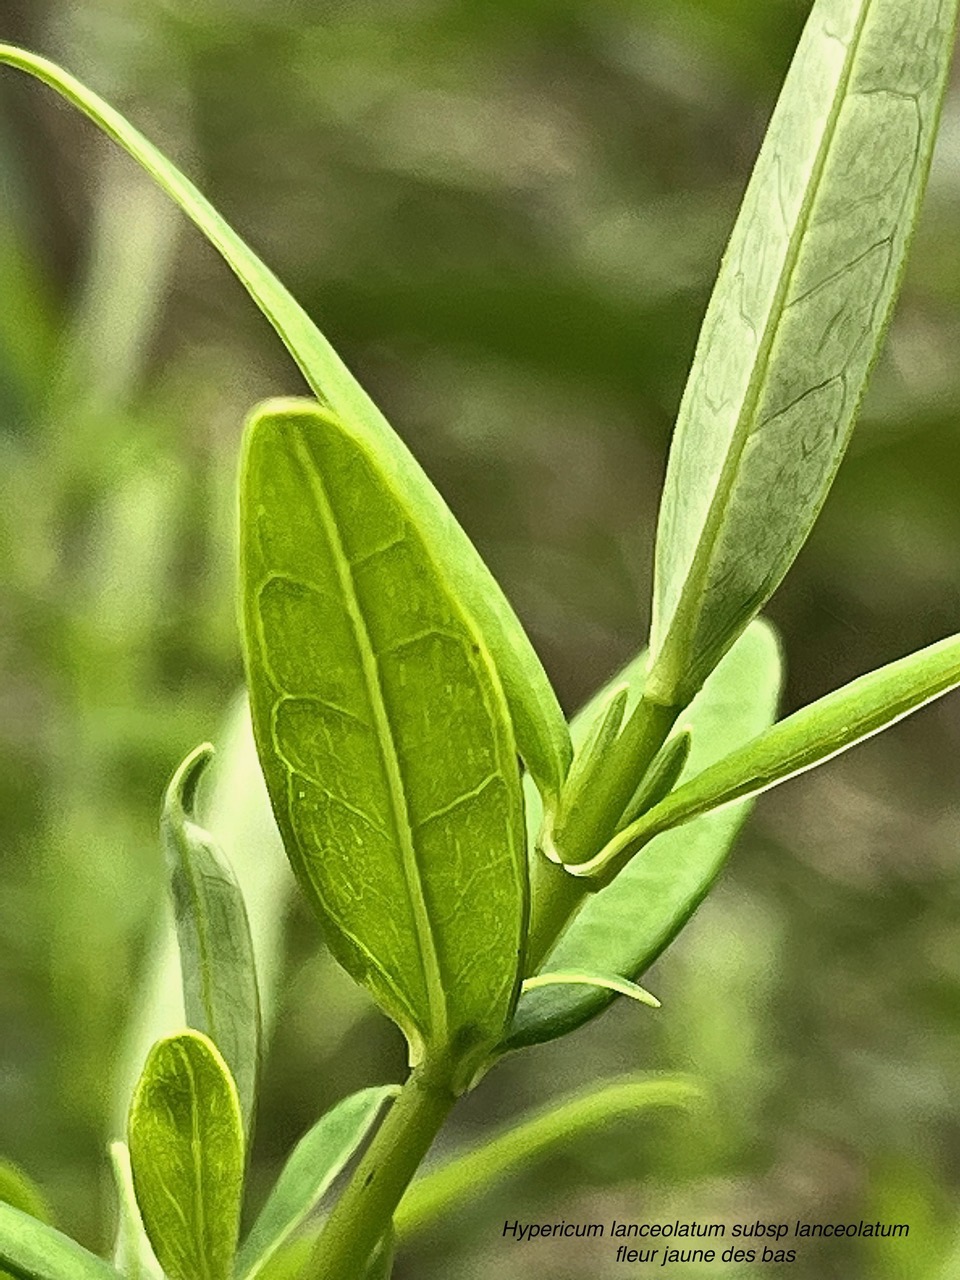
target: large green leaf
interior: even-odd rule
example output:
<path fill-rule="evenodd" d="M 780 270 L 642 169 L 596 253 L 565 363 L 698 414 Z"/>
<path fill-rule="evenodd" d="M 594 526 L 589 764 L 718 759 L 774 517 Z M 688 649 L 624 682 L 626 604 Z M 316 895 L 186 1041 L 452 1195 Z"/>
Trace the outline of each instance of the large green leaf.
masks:
<path fill-rule="evenodd" d="M 244 1171 L 244 1146 L 241 1111 L 235 1085 L 219 1052 L 207 1036 L 190 1031 L 159 1041 L 149 1055 L 132 1101 L 129 1124 L 129 1148 L 136 1198 L 153 1251 L 170 1280 L 229 1280 L 236 1246 Z"/>
<path fill-rule="evenodd" d="M 702 818 L 685 830 L 662 838 L 622 871 L 612 884 L 588 898 L 542 966 L 543 971 L 590 971 L 635 980 L 666 948 L 702 901 L 719 872 L 748 809 L 741 804 Z M 684 722 L 691 732 L 691 746 L 683 777 L 692 777 L 772 722 L 780 681 L 779 653 L 773 633 L 764 622 L 754 622 L 721 662 L 693 703 Z M 617 993 L 593 986 L 551 985 L 525 991 L 521 996 L 506 1045 L 511 1048 L 542 1042 L 572 1030 L 607 1007 Z M 642 654 L 610 684 L 629 683 L 631 703 L 638 699 L 643 687 L 644 659 Z M 608 693 L 605 688 L 579 714 L 572 727 L 575 742 L 584 736 Z M 535 799 L 528 793 L 528 810 L 535 809 Z M 531 824 L 537 820 L 535 811 L 527 815 Z"/>
<path fill-rule="evenodd" d="M 544 793 L 556 797 L 571 757 L 567 728 L 555 694 L 531 644 L 496 581 L 418 463 L 303 309 L 187 178 L 111 106 L 54 63 L 13 46 L 0 44 L 0 62 L 19 68 L 53 88 L 126 150 L 177 204 L 221 254 L 289 350 L 314 393 L 329 406 L 360 445 L 374 456 L 396 490 L 406 494 L 416 527 L 449 580 L 453 581 L 482 632 L 496 663 L 513 718 L 518 750 Z"/>
<path fill-rule="evenodd" d="M 662 1107 L 692 1108 L 704 1101 L 703 1089 L 687 1077 L 640 1074 L 602 1082 L 533 1114 L 519 1117 L 510 1126 L 472 1151 L 450 1158 L 447 1162 L 414 1182 L 401 1202 L 394 1222 L 401 1241 L 439 1221 L 467 1204 L 475 1204 L 477 1196 L 579 1136 L 639 1112 Z"/>
<path fill-rule="evenodd" d="M 738 633 L 775 590 L 810 531 L 844 452 L 867 376 L 886 326 L 926 180 L 954 37 L 958 0 L 816 0 L 765 139 L 709 305 L 677 423 L 664 491 L 658 535 L 650 697 L 669 705 L 685 705 Z"/>
<path fill-rule="evenodd" d="M 267 1201 L 237 1254 L 234 1274 L 242 1280 L 251 1280 L 266 1266 L 313 1210 L 367 1135 L 386 1101 L 398 1093 L 398 1086 L 379 1086 L 363 1090 L 343 1100 L 322 1117 L 294 1147 Z"/>
<path fill-rule="evenodd" d="M 465 1062 L 497 1041 L 515 1002 L 527 915 L 527 874 L 520 781 L 510 721 L 494 666 L 479 630 L 456 600 L 393 479 L 333 416 L 308 402 L 285 401 L 266 406 L 252 419 L 245 440 L 241 500 L 242 585 L 246 658 L 254 730 L 274 810 L 296 872 L 322 917 L 333 953 L 405 1030 L 415 1059 L 427 1048 Z"/>
<path fill-rule="evenodd" d="M 929 702 L 960 686 L 960 636 L 954 636 L 870 673 L 798 711 L 697 774 L 619 834 L 596 859 L 575 870 L 582 875 L 612 875 L 654 837 L 706 814 L 721 816 L 731 804 L 756 795 L 827 760 L 879 732 Z M 676 833 L 680 841 L 687 837 L 686 830 Z M 646 854 L 637 863 L 642 866 L 649 860 Z"/>
<path fill-rule="evenodd" d="M 119 1273 L 110 1265 L 86 1250 L 73 1240 L 29 1214 L 0 1200 L 0 1266 L 21 1280 L 120 1280 Z"/>
<path fill-rule="evenodd" d="M 217 1045 L 236 1083 L 248 1139 L 255 1105 L 260 1054 L 260 1005 L 250 930 L 243 898 L 232 868 L 212 837 L 195 822 L 193 810 L 197 786 L 214 749 L 206 744 L 193 751 L 178 768 L 168 788 L 161 817 L 161 831 L 167 859 L 180 955 L 185 1012 L 188 1025 L 204 1033 Z"/>

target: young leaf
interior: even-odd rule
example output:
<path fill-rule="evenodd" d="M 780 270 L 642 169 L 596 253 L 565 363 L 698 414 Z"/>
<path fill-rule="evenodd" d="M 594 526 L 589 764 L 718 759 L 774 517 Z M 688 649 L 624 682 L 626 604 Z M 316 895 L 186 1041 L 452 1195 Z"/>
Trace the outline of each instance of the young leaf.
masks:
<path fill-rule="evenodd" d="M 653 837 L 698 817 L 760 793 L 818 765 L 879 732 L 928 703 L 960 685 L 960 636 L 954 636 L 870 673 L 793 714 L 697 774 L 616 837 L 596 859 L 573 870 L 582 875 L 612 876 Z"/>
<path fill-rule="evenodd" d="M 617 688 L 610 693 L 605 704 L 597 714 L 583 741 L 578 743 L 574 758 L 562 790 L 555 817 L 551 816 L 546 828 L 534 834 L 534 839 L 544 854 L 554 860 L 559 861 L 553 843 L 559 834 L 560 838 L 570 815 L 576 813 L 588 798 L 591 784 L 595 782 L 597 770 L 602 770 L 604 759 L 621 729 L 628 701 L 628 688 Z"/>
<path fill-rule="evenodd" d="M 704 1102 L 703 1090 L 692 1080 L 678 1076 L 635 1075 L 609 1081 L 572 1096 L 530 1116 L 523 1117 L 476 1150 L 456 1157 L 414 1182 L 401 1203 L 394 1222 L 401 1242 L 460 1208 L 466 1202 L 474 1204 L 478 1195 L 583 1133 L 598 1129 L 626 1116 L 659 1107 L 690 1108 Z"/>
<path fill-rule="evenodd" d="M 241 1112 L 236 1087 L 225 1063 L 212 1041 L 198 1032 L 190 1031 L 159 1041 L 149 1055 L 132 1100 L 129 1123 L 129 1147 L 136 1198 L 153 1251 L 170 1280 L 229 1280 L 237 1238 L 244 1171 L 244 1144 Z"/>
<path fill-rule="evenodd" d="M 114 1250 L 114 1263 L 126 1280 L 163 1280 L 163 1274 L 149 1243 L 136 1199 L 128 1146 L 123 1142 L 117 1141 L 110 1144 L 109 1150 L 117 1194 L 118 1218 Z"/>
<path fill-rule="evenodd" d="M 273 816 L 253 738 L 245 689 L 229 706 L 215 734 L 216 749 L 204 778 L 204 793 L 195 810 L 218 847 L 228 851 L 230 867 L 236 877 L 248 917 L 259 992 L 263 1041 L 268 1040 L 276 1019 L 281 975 L 284 925 L 296 887 Z M 132 1017 L 119 1045 L 119 1067 L 115 1074 L 114 1107 L 109 1126 L 114 1134 L 125 1134 L 129 1101 L 150 1048 L 158 1039 L 177 1031 L 186 1024 L 182 986 L 182 964 L 175 930 L 160 922 L 143 963 Z"/>
<path fill-rule="evenodd" d="M 194 803 L 199 780 L 214 751 L 207 743 L 190 754 L 176 771 L 166 794 L 161 819 L 161 833 L 167 859 L 180 954 L 186 1023 L 210 1038 L 224 1057 L 238 1089 L 246 1134 L 249 1139 L 256 1098 L 261 1036 L 259 996 L 249 924 L 241 892 L 227 859 L 211 836 L 193 821 Z"/>
<path fill-rule="evenodd" d="M 957 0 L 816 0 L 764 141 L 709 304 L 678 418 L 662 501 L 657 547 L 649 696 L 667 705 L 685 705 L 747 622 L 767 601 L 804 543 L 842 459 L 866 379 L 887 324 L 928 172 L 956 25 Z"/>
<path fill-rule="evenodd" d="M 586 970 L 637 980 L 671 942 L 709 891 L 749 810 L 740 805 L 703 817 L 682 832 L 665 835 L 624 869 L 609 886 L 589 896 L 542 966 L 546 970 Z M 780 680 L 779 651 L 772 631 L 764 622 L 754 622 L 727 654 L 688 710 L 686 720 L 691 728 L 691 748 L 684 774 L 690 778 L 766 727 L 774 717 Z M 521 995 L 506 1044 L 507 1049 L 540 1043 L 573 1030 L 608 1006 L 616 994 L 591 987 L 558 986 L 529 990 Z M 643 655 L 615 679 L 629 679 L 632 700 L 638 699 L 643 685 Z M 575 741 L 594 712 L 589 704 L 572 725 Z"/>
<path fill-rule="evenodd" d="M 495 579 L 417 462 L 299 304 L 186 177 L 110 105 L 54 63 L 13 46 L 0 44 L 0 62 L 23 70 L 54 89 L 127 151 L 175 202 L 220 253 L 289 350 L 315 395 L 333 410 L 357 444 L 373 457 L 398 492 L 406 493 L 414 523 L 448 581 L 456 581 L 461 596 L 480 629 L 498 669 L 513 720 L 518 750 L 545 796 L 556 798 L 571 759 L 567 727 L 552 687 L 529 640 Z"/>
<path fill-rule="evenodd" d="M 682 773 L 690 754 L 691 746 L 691 733 L 687 730 L 682 730 L 667 741 L 652 762 L 625 811 L 621 820 L 621 827 L 633 821 L 662 799 L 672 790 Z"/>
<path fill-rule="evenodd" d="M 364 1273 L 363 1280 L 388 1280 L 393 1273 L 393 1268 L 396 1250 L 397 1238 L 395 1229 L 391 1226 L 390 1230 L 384 1237 L 368 1264 Z"/>
<path fill-rule="evenodd" d="M 343 1100 L 321 1118 L 295 1146 L 268 1199 L 238 1252 L 234 1271 L 239 1280 L 252 1280 L 271 1260 L 314 1209 L 365 1138 L 385 1103 L 399 1092 L 398 1086 L 380 1086 L 363 1090 Z"/>
<path fill-rule="evenodd" d="M 0 1268 L 6 1269 L 20 1280 L 121 1280 L 119 1273 L 111 1266 L 62 1233 L 7 1203 L 0 1201 Z"/>
<path fill-rule="evenodd" d="M 18 1165 L 5 1159 L 0 1159 L 0 1202 L 10 1205 L 46 1223 L 52 1223 L 52 1214 L 44 1196 L 39 1188 Z"/>
<path fill-rule="evenodd" d="M 19 1166 L 4 1159 L 0 1159 L 0 1204 L 7 1204 L 45 1223 L 52 1223 L 50 1211 L 45 1199 L 39 1189 Z M 13 1273 L 0 1266 L 0 1280 L 16 1280 Z"/>
<path fill-rule="evenodd" d="M 490 654 L 421 536 L 405 495 L 337 419 L 308 402 L 287 401 L 265 406 L 252 420 L 246 433 L 241 486 L 241 569 L 246 659 L 254 730 L 271 800 L 294 868 L 321 917 L 332 951 L 406 1032 L 415 1061 L 426 1048 L 465 1063 L 497 1041 L 515 1002 L 527 915 L 527 876 L 521 790 L 510 720 Z"/>
<path fill-rule="evenodd" d="M 635 983 L 621 977 L 582 971 L 578 972 L 543 972 L 524 980 L 521 990 L 525 992 L 549 986 L 588 986 L 626 996 L 640 1003 L 653 1008 L 661 1008 L 660 1001 L 649 992 Z"/>

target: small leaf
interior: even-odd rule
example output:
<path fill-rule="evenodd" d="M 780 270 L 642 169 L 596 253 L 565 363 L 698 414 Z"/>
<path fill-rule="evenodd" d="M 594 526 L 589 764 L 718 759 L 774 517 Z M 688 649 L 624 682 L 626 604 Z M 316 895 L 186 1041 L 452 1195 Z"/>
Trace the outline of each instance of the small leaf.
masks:
<path fill-rule="evenodd" d="M 267 1201 L 237 1254 L 235 1274 L 243 1280 L 252 1280 L 271 1260 L 314 1209 L 368 1134 L 384 1104 L 399 1092 L 399 1087 L 390 1085 L 365 1089 L 343 1100 L 322 1117 L 295 1146 Z"/>
<path fill-rule="evenodd" d="M 888 321 L 927 176 L 954 39 L 958 0 L 816 0 L 764 141 L 706 314 L 674 435 L 663 496 L 657 542 L 650 698 L 683 707 L 752 616 L 766 603 L 801 548 L 826 497 L 846 447 L 864 386 Z"/>
<path fill-rule="evenodd" d="M 12 1205 L 0 1201 L 0 1265 L 21 1280 L 120 1280 L 120 1275 L 113 1267 L 85 1249 L 72 1239 Z"/>
<path fill-rule="evenodd" d="M 159 1041 L 151 1051 L 133 1097 L 129 1123 L 129 1149 L 137 1201 L 153 1251 L 170 1280 L 229 1280 L 236 1245 L 244 1170 L 244 1147 L 241 1110 L 235 1084 L 216 1046 L 201 1033 L 190 1031 Z"/>
<path fill-rule="evenodd" d="M 241 574 L 247 671 L 255 736 L 271 800 L 294 869 L 315 906 L 335 956 L 406 1032 L 414 1061 L 427 1049 L 462 1062 L 466 1073 L 498 1039 L 515 1003 L 527 918 L 527 873 L 520 780 L 509 714 L 485 643 L 425 544 L 404 493 L 333 416 L 302 400 L 267 405 L 253 418 L 247 431 L 241 485 Z"/>
<path fill-rule="evenodd" d="M 391 1225 L 389 1232 L 385 1235 L 377 1249 L 367 1265 L 364 1273 L 363 1280 L 389 1280 L 393 1272 L 397 1240 L 395 1228 Z"/>
<path fill-rule="evenodd" d="M 603 761 L 621 729 L 628 700 L 628 689 L 616 688 L 610 692 L 605 704 L 598 712 L 583 741 L 579 743 L 569 772 L 563 787 L 555 818 L 551 815 L 535 839 L 544 854 L 555 861 L 559 861 L 554 842 L 563 838 L 563 831 L 571 815 L 576 814 L 588 800 L 597 772 L 603 768 Z"/>
<path fill-rule="evenodd" d="M 49 1225 L 53 1221 L 50 1208 L 41 1190 L 19 1166 L 10 1161 L 0 1158 L 0 1203 L 5 1203 Z"/>
<path fill-rule="evenodd" d="M 398 491 L 406 493 L 416 527 L 449 581 L 454 581 L 494 658 L 510 708 L 519 752 L 544 795 L 555 800 L 570 762 L 569 734 L 554 691 L 523 628 L 492 574 L 418 463 L 306 313 L 273 274 L 184 175 L 110 105 L 53 62 L 10 45 L 0 44 L 0 62 L 20 69 L 51 87 L 127 151 L 190 218 L 231 268 L 292 355 L 314 393 L 335 413 L 358 445 L 375 457 Z"/>
<path fill-rule="evenodd" d="M 574 870 L 581 874 L 610 876 L 656 835 L 741 800 L 752 797 L 818 765 L 870 737 L 960 685 L 960 636 L 954 636 L 870 673 L 798 711 L 697 774 L 615 838 L 596 860 Z"/>
<path fill-rule="evenodd" d="M 199 780 L 214 751 L 206 744 L 193 751 L 178 768 L 168 788 L 161 817 L 161 832 L 167 860 L 180 954 L 186 1023 L 210 1038 L 220 1051 L 237 1085 L 248 1141 L 254 1112 L 259 1069 L 261 1032 L 259 994 L 249 925 L 243 898 L 232 868 L 212 837 L 193 821 L 194 801 Z"/>
<path fill-rule="evenodd" d="M 623 995 L 649 1007 L 660 1008 L 661 1002 L 649 992 L 635 983 L 621 977 L 580 971 L 582 972 L 553 972 L 541 973 L 524 980 L 521 988 L 523 992 L 549 986 L 564 986 L 568 985 L 593 987 Z"/>
<path fill-rule="evenodd" d="M 163 1280 L 163 1275 L 149 1242 L 136 1200 L 128 1146 L 123 1142 L 117 1141 L 110 1144 L 109 1149 L 118 1201 L 118 1220 L 114 1251 L 114 1263 L 126 1280 Z"/>
<path fill-rule="evenodd" d="M 654 759 L 622 817 L 620 826 L 625 826 L 661 800 L 672 790 L 683 771 L 690 754 L 692 739 L 689 731 L 684 730 L 668 740 Z"/>
<path fill-rule="evenodd" d="M 10 1161 L 0 1159 L 0 1203 L 9 1205 L 45 1223 L 52 1224 L 52 1218 L 49 1207 L 41 1191 L 20 1167 Z M 12 1273 L 0 1266 L 0 1280 L 17 1280 Z"/>
<path fill-rule="evenodd" d="M 635 980 L 659 957 L 703 900 L 720 871 L 735 836 L 747 814 L 747 807 L 737 806 L 703 817 L 682 832 L 663 837 L 627 866 L 609 886 L 589 896 L 541 968 L 547 969 L 601 972 Z M 780 674 L 779 652 L 772 631 L 764 622 L 754 622 L 720 664 L 686 713 L 691 730 L 691 751 L 685 767 L 685 776 L 693 776 L 768 725 L 774 717 Z M 588 987 L 554 987 L 529 991 L 521 995 L 505 1048 L 516 1048 L 549 1040 L 573 1030 L 608 1006 L 615 994 Z M 629 680 L 632 699 L 640 699 L 645 671 L 642 654 L 616 680 Z M 575 741 L 583 718 L 588 724 L 594 709 L 590 704 L 572 724 Z"/>
<path fill-rule="evenodd" d="M 467 1204 L 475 1206 L 477 1197 L 526 1166 L 544 1158 L 573 1138 L 633 1114 L 660 1107 L 690 1108 L 704 1102 L 703 1090 L 692 1080 L 678 1076 L 635 1075 L 609 1081 L 573 1095 L 541 1111 L 514 1121 L 509 1127 L 477 1149 L 453 1159 L 414 1182 L 400 1204 L 394 1223 L 401 1242 Z"/>

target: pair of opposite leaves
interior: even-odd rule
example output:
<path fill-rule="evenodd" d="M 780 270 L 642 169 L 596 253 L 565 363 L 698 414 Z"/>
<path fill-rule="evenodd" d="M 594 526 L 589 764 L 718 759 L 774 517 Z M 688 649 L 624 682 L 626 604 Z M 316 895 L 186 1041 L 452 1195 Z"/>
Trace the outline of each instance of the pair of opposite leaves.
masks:
<path fill-rule="evenodd" d="M 419 467 L 301 309 L 188 181 L 116 112 L 52 64 L 3 45 L 0 58 L 40 77 L 72 101 L 140 161 L 220 249 L 333 413 L 290 406 L 264 416 L 248 450 L 248 472 L 264 490 L 245 511 L 246 623 L 255 724 L 268 785 L 293 862 L 326 917 L 335 951 L 405 1029 L 412 1042 L 472 1063 L 500 1041 L 515 1001 L 526 916 L 526 855 L 513 750 L 518 749 L 549 808 L 560 796 L 572 753 L 568 732 L 543 669 L 499 588 Z M 653 643 L 647 697 L 683 708 L 775 588 L 809 531 L 838 465 L 890 307 L 928 168 L 956 18 L 956 1 L 817 0 L 767 135 L 705 321 L 672 450 L 658 536 Z M 727 778 L 726 796 L 749 794 L 794 769 L 792 759 L 768 766 L 765 780 Z M 899 713 L 935 694 L 916 681 L 894 699 Z M 291 504 L 306 524 L 284 528 L 269 495 Z M 938 649 L 935 693 L 948 686 L 951 656 Z M 671 811 L 686 817 L 705 805 L 704 795 Z M 625 858 L 645 832 L 618 836 Z M 354 481 L 369 503 L 352 502 Z M 270 434 L 279 445 L 265 462 Z"/>

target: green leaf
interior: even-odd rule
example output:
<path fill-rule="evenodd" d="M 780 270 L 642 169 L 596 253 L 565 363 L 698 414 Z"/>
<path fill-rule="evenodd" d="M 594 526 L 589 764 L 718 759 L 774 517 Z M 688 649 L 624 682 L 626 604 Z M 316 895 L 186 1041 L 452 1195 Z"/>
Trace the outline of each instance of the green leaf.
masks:
<path fill-rule="evenodd" d="M 571 814 L 577 813 L 588 800 L 591 787 L 621 729 L 628 701 L 628 689 L 616 688 L 609 692 L 605 704 L 600 708 L 583 740 L 578 742 L 573 760 L 562 790 L 555 817 L 551 815 L 545 828 L 533 833 L 533 838 L 547 856 L 555 859 L 554 838 L 556 833 L 561 833 Z"/>
<path fill-rule="evenodd" d="M 657 543 L 650 697 L 667 705 L 685 705 L 742 629 L 775 590 L 808 535 L 846 448 L 863 389 L 888 321 L 928 172 L 954 37 L 958 0 L 816 0 L 757 161 L 707 312 L 678 418 L 663 495 Z"/>
<path fill-rule="evenodd" d="M 313 1210 L 368 1134 L 384 1104 L 399 1092 L 398 1086 L 389 1085 L 365 1089 L 343 1100 L 322 1117 L 295 1146 L 267 1201 L 237 1254 L 235 1276 L 250 1280 L 266 1266 Z"/>
<path fill-rule="evenodd" d="M 588 898 L 542 966 L 546 970 L 599 972 L 636 980 L 667 947 L 708 893 L 747 814 L 747 807 L 736 806 L 702 818 L 682 832 L 663 837 L 624 869 L 611 884 Z M 689 709 L 686 722 L 692 736 L 684 777 L 693 776 L 768 725 L 774 717 L 780 678 L 779 651 L 771 628 L 759 621 L 752 624 L 720 664 Z M 547 987 L 523 993 L 505 1047 L 516 1048 L 549 1040 L 573 1030 L 608 1006 L 615 993 L 588 987 Z M 643 654 L 614 679 L 617 684 L 628 679 L 633 701 L 639 699 L 644 679 Z M 572 726 L 575 741 L 594 716 L 593 702 L 579 714 Z M 606 696 L 602 690 L 594 704 Z"/>
<path fill-rule="evenodd" d="M 456 581 L 465 604 L 476 621 L 496 663 L 511 712 L 519 752 L 545 795 L 556 798 L 570 761 L 570 741 L 562 712 L 538 657 L 498 584 L 424 472 L 303 309 L 187 178 L 109 104 L 51 61 L 9 45 L 0 44 L 0 62 L 19 68 L 50 86 L 126 150 L 176 203 L 221 254 L 288 349 L 314 393 L 331 408 L 360 446 L 376 459 L 398 492 L 406 493 L 414 523 L 449 581 Z"/>
<path fill-rule="evenodd" d="M 20 1280 L 120 1280 L 119 1273 L 111 1266 L 65 1235 L 12 1205 L 0 1201 L 0 1266 Z"/>
<path fill-rule="evenodd" d="M 525 992 L 549 986 L 587 986 L 623 995 L 649 1007 L 661 1008 L 660 1001 L 649 992 L 635 983 L 617 976 L 581 971 L 575 971 L 540 973 L 524 980 L 521 990 Z"/>
<path fill-rule="evenodd" d="M 653 760 L 626 809 L 620 823 L 621 827 L 634 820 L 662 799 L 673 789 L 682 773 L 690 754 L 692 742 L 690 731 L 682 730 L 666 742 Z"/>
<path fill-rule="evenodd" d="M 223 1056 L 237 1085 L 248 1141 L 254 1112 L 259 1070 L 261 1032 L 259 994 L 249 925 L 241 891 L 228 861 L 211 836 L 194 821 L 194 804 L 199 781 L 214 752 L 209 743 L 194 750 L 177 770 L 167 791 L 161 817 L 161 832 L 167 860 L 180 954 L 186 1023 L 210 1038 Z"/>
<path fill-rule="evenodd" d="M 5 1203 L 48 1224 L 53 1220 L 50 1208 L 41 1190 L 19 1166 L 8 1160 L 0 1158 L 0 1203 Z"/>
<path fill-rule="evenodd" d="M 226 1065 L 213 1042 L 199 1032 L 189 1031 L 157 1042 L 149 1055 L 132 1100 L 129 1123 L 129 1147 L 135 1191 L 146 1231 L 157 1259 L 171 1280 L 229 1280 L 237 1238 L 244 1171 L 244 1145 L 241 1112 L 236 1088 Z"/>
<path fill-rule="evenodd" d="M 477 1196 L 576 1137 L 636 1113 L 660 1107 L 690 1108 L 704 1102 L 704 1091 L 693 1081 L 684 1077 L 643 1074 L 614 1079 L 567 1098 L 516 1122 L 477 1149 L 455 1158 L 414 1182 L 399 1207 L 395 1220 L 398 1236 L 403 1241 L 468 1203 L 474 1206 Z"/>
<path fill-rule="evenodd" d="M 368 1264 L 364 1272 L 363 1280 L 388 1280 L 392 1274 L 396 1251 L 397 1238 L 395 1229 L 391 1226 L 390 1230 L 384 1237 Z"/>
<path fill-rule="evenodd" d="M 416 1061 L 425 1048 L 466 1063 L 497 1042 L 515 1001 L 527 918 L 527 878 L 521 788 L 510 721 L 491 656 L 421 537 L 405 495 L 337 419 L 306 401 L 269 404 L 253 417 L 246 435 L 241 487 L 241 570 L 247 671 L 255 736 L 272 802 L 294 868 L 320 915 L 334 955 L 404 1029 Z"/>
<path fill-rule="evenodd" d="M 616 837 L 596 859 L 575 869 L 578 874 L 610 876 L 656 835 L 740 801 L 752 797 L 818 765 L 879 732 L 928 703 L 960 685 L 960 636 L 954 636 L 870 673 L 798 711 L 697 774 Z"/>
<path fill-rule="evenodd" d="M 150 1245 L 142 1220 L 134 1189 L 129 1150 L 125 1142 L 116 1141 L 110 1144 L 109 1150 L 117 1194 L 118 1218 L 114 1252 L 114 1263 L 126 1280 L 163 1280 L 162 1271 Z"/>
<path fill-rule="evenodd" d="M 20 1167 L 10 1161 L 0 1158 L 0 1203 L 9 1205 L 45 1223 L 51 1223 L 52 1219 L 49 1207 L 41 1191 Z M 12 1273 L 0 1267 L 0 1280 L 16 1280 Z"/>

